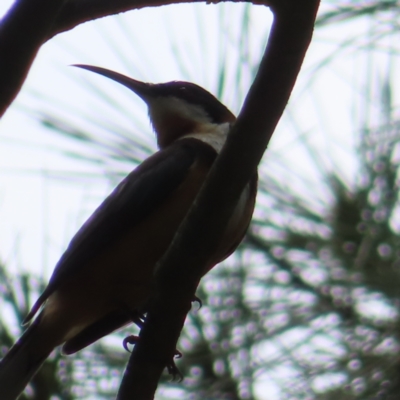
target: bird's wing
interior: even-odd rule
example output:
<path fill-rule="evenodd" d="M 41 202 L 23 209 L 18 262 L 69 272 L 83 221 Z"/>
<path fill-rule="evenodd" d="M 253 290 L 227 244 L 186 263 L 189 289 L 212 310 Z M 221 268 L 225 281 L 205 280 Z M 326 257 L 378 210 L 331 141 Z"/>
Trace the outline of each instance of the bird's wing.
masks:
<path fill-rule="evenodd" d="M 176 142 L 167 148 L 156 153 L 147 159 L 125 178 L 97 209 L 74 236 L 65 252 L 57 264 L 47 287 L 34 305 L 24 321 L 25 324 L 31 319 L 49 296 L 56 290 L 60 283 L 71 278 L 75 272 L 84 267 L 85 263 L 102 250 L 116 241 L 128 230 L 147 217 L 172 193 L 177 189 L 184 180 L 190 168 L 198 157 L 205 157 L 211 165 L 217 154 L 211 147 L 195 139 L 185 139 Z"/>

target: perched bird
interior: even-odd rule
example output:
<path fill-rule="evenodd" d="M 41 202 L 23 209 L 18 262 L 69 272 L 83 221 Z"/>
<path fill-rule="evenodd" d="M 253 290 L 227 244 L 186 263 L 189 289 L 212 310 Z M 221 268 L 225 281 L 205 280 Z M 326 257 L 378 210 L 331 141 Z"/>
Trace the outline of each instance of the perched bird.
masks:
<path fill-rule="evenodd" d="M 138 95 L 147 104 L 150 119 L 155 131 L 160 150 L 148 158 L 127 176 L 104 201 L 84 224 L 73 238 L 55 268 L 48 285 L 34 305 L 24 321 L 31 324 L 0 363 L 0 399 L 11 400 L 17 398 L 44 361 L 56 346 L 63 345 L 62 350 L 65 354 L 72 354 L 117 329 L 131 323 L 134 316 L 145 313 L 155 265 L 168 248 L 174 235 L 198 193 L 212 165 L 225 142 L 230 127 L 235 121 L 235 116 L 208 91 L 192 83 L 176 81 L 159 84 L 144 83 L 103 68 L 83 65 L 76 66 L 110 78 L 124 85 Z M 205 273 L 232 253 L 240 243 L 248 227 L 254 208 L 257 186 L 257 171 L 243 191 L 237 205 L 217 248 L 204 267 Z"/>

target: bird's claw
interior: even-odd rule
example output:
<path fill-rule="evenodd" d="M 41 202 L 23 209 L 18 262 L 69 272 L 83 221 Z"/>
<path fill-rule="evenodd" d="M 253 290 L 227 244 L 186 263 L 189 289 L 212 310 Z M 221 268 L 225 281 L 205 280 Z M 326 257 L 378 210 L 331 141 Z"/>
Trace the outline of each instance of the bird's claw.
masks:
<path fill-rule="evenodd" d="M 130 344 L 134 345 L 140 340 L 139 336 L 134 335 L 130 335 L 123 339 L 123 346 L 126 351 L 131 352 L 129 349 L 128 344 Z M 174 357 L 178 359 L 181 358 L 182 358 L 183 354 L 179 350 L 175 349 Z"/>
<path fill-rule="evenodd" d="M 199 306 L 198 310 L 199 309 L 201 309 L 203 305 L 202 301 L 199 297 L 195 296 L 194 297 L 192 301 L 193 302 L 197 302 Z"/>
<path fill-rule="evenodd" d="M 137 343 L 139 339 L 139 336 L 132 335 L 128 335 L 123 341 L 123 346 L 126 351 L 131 352 L 129 349 L 128 344 L 132 344 L 133 345 Z"/>
<path fill-rule="evenodd" d="M 145 316 L 142 314 L 138 313 L 134 313 L 131 317 L 132 322 L 138 326 L 140 328 L 142 328 L 145 320 Z"/>
<path fill-rule="evenodd" d="M 183 355 L 179 350 L 175 349 L 174 357 L 178 359 L 181 358 L 182 358 Z"/>
<path fill-rule="evenodd" d="M 182 374 L 177 367 L 174 361 L 172 360 L 171 362 L 167 364 L 167 369 L 169 374 L 172 375 L 172 380 L 174 381 L 178 376 L 178 382 L 179 382 L 183 381 L 183 377 L 184 378 Z M 178 351 L 176 349 L 176 352 L 180 354 L 181 357 L 183 355 Z M 179 356 L 178 358 L 180 358 Z"/>
<path fill-rule="evenodd" d="M 184 379 L 182 374 L 177 367 L 173 359 L 166 366 L 169 374 L 172 375 L 172 380 L 175 380 L 178 376 L 178 382 L 180 382 Z M 128 344 L 130 344 L 134 345 L 140 340 L 139 336 L 134 335 L 130 335 L 123 339 L 123 346 L 125 350 L 131 353 L 129 349 Z M 183 355 L 179 350 L 175 349 L 174 356 L 174 358 L 182 358 Z"/>

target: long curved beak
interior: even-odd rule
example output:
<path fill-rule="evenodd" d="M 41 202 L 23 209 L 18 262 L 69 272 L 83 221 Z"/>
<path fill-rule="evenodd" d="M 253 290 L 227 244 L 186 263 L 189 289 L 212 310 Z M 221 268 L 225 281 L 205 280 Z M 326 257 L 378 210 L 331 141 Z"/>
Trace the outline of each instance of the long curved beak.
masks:
<path fill-rule="evenodd" d="M 95 73 L 102 75 L 115 81 L 123 85 L 131 90 L 135 93 L 141 98 L 145 101 L 149 99 L 153 94 L 152 87 L 155 85 L 136 80 L 121 74 L 101 67 L 79 64 L 75 64 L 71 66 L 77 67 L 88 70 Z"/>

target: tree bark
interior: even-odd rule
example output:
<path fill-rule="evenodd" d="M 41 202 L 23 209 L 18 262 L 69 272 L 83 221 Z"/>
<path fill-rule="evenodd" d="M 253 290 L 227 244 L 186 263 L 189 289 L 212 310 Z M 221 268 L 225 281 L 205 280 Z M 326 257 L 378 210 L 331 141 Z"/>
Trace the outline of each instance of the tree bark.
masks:
<path fill-rule="evenodd" d="M 39 49 L 49 35 L 55 19 L 67 0 L 16 0 L 8 12 L 1 21 L 0 28 L 0 118 L 17 95 L 28 73 L 32 63 Z"/>

